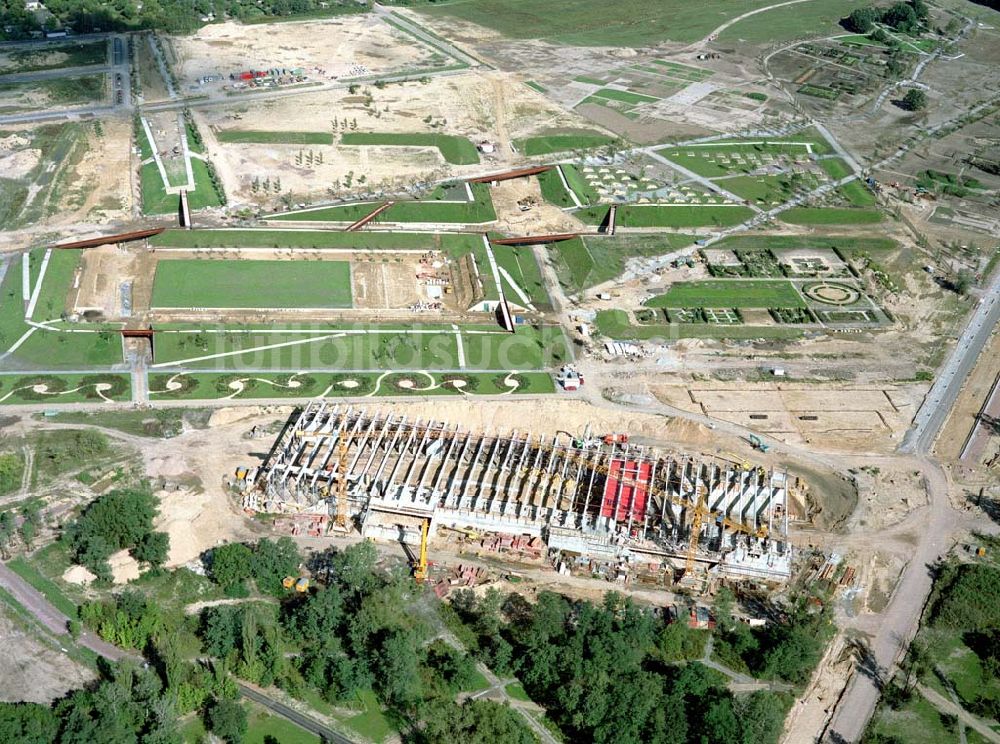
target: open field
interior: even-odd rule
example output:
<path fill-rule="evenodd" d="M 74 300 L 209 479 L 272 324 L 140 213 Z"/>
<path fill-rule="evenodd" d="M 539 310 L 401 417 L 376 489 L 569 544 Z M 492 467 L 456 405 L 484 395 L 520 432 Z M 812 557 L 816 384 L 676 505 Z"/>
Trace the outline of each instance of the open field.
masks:
<path fill-rule="evenodd" d="M 809 36 L 818 36 L 844 32 L 839 22 L 856 9 L 871 4 L 866 0 L 827 0 L 819 3 L 806 3 L 774 8 L 754 15 L 736 23 L 723 31 L 719 39 L 726 42 L 743 41 L 755 44 L 774 43 Z"/>
<path fill-rule="evenodd" d="M 410 147 L 431 147 L 437 149 L 447 163 L 460 165 L 474 164 L 480 161 L 475 145 L 466 138 L 452 135 L 421 133 L 386 133 L 364 132 L 348 132 L 341 135 L 341 144 L 351 146 Z"/>
<path fill-rule="evenodd" d="M 62 68 L 104 64 L 107 60 L 108 46 L 107 41 L 51 44 L 40 45 L 36 48 L 7 50 L 0 52 L 0 73 L 22 73 Z"/>
<path fill-rule="evenodd" d="M 419 12 L 435 19 L 453 18 L 487 27 L 506 37 L 517 39 L 542 39 L 567 45 L 644 47 L 667 41 L 690 42 L 701 38 L 731 17 L 768 3 L 764 0 L 750 0 L 737 6 L 723 0 L 710 0 L 694 5 L 673 0 L 659 3 L 650 3 L 639 0 L 626 0 L 615 7 L 614 13 L 610 15 L 606 6 L 574 0 L 558 0 L 544 5 L 528 0 L 467 0 L 434 7 L 420 7 Z"/>
<path fill-rule="evenodd" d="M 239 261 L 183 259 L 179 260 L 161 260 L 157 264 L 151 305 L 156 308 L 289 308 L 351 307 L 350 263 L 341 261 L 323 261 L 319 262 L 246 260 Z"/>
<path fill-rule="evenodd" d="M 216 137 L 221 143 L 287 144 L 292 145 L 333 145 L 333 133 L 323 132 L 297 131 L 276 131 L 227 129 L 214 132 Z"/>
<path fill-rule="evenodd" d="M 474 201 L 399 201 L 378 216 L 374 222 L 405 222 L 479 224 L 494 221 L 496 217 L 488 186 L 484 184 L 472 184 Z M 278 221 L 312 221 L 353 222 L 368 214 L 378 206 L 374 201 L 286 213 L 269 218 Z"/>
<path fill-rule="evenodd" d="M 311 230 L 203 230 L 169 230 L 150 239 L 150 245 L 189 248 L 228 247 L 235 248 L 288 248 L 327 249 L 358 251 L 424 250 L 466 251 L 482 245 L 481 238 L 478 234 L 464 233 L 343 232 Z"/>
<path fill-rule="evenodd" d="M 779 280 L 774 281 L 762 280 L 717 280 L 713 281 L 691 282 L 674 284 L 667 293 L 653 297 L 646 302 L 646 306 L 658 308 L 791 308 L 805 307 L 805 303 L 791 282 Z"/>
<path fill-rule="evenodd" d="M 838 225 L 861 224 L 874 224 L 882 221 L 882 215 L 876 210 L 848 208 L 798 207 L 794 207 L 783 212 L 779 216 L 780 220 L 790 224 L 809 225 Z"/>
<path fill-rule="evenodd" d="M 52 108 L 67 108 L 102 101 L 106 94 L 106 76 L 102 74 L 91 74 L 72 77 L 49 79 L 27 82 L 0 82 L 0 113 L 15 113 L 25 110 Z"/>
<path fill-rule="evenodd" d="M 592 149 L 602 147 L 616 142 L 616 138 L 598 133 L 586 133 L 582 132 L 577 134 L 556 134 L 528 137 L 514 141 L 514 145 L 528 157 L 556 153 Z"/>

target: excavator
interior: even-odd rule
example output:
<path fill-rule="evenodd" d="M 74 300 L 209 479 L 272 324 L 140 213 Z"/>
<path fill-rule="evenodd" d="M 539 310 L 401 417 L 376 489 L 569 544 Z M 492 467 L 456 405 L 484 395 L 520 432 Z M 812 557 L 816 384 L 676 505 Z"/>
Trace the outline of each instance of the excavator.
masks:
<path fill-rule="evenodd" d="M 425 581 L 428 575 L 428 553 L 427 549 L 428 541 L 429 520 L 422 520 L 421 531 L 421 538 L 418 555 L 411 565 L 414 579 L 419 583 Z"/>

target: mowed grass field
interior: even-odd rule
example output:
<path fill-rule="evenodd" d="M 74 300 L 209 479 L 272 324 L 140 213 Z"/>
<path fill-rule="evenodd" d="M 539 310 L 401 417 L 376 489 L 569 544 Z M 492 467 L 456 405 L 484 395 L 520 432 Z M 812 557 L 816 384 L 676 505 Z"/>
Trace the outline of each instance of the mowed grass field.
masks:
<path fill-rule="evenodd" d="M 159 308 L 285 308 L 334 308 L 351 307 L 350 262 L 338 261 L 307 262 L 303 261 L 215 260 L 182 259 L 158 261 L 154 278 L 152 306 Z"/>
<path fill-rule="evenodd" d="M 341 144 L 359 146 L 391 146 L 432 147 L 437 148 L 448 163 L 459 165 L 480 163 L 478 152 L 474 144 L 464 137 L 451 135 L 427 133 L 373 133 L 351 132 L 342 134 Z"/>
<path fill-rule="evenodd" d="M 873 5 L 869 0 L 824 0 L 820 2 L 800 3 L 783 7 L 779 7 L 756 14 L 734 24 L 722 32 L 719 39 L 729 42 L 740 40 L 752 43 L 763 43 L 794 39 L 807 35 L 817 36 L 844 32 L 839 22 L 857 8 Z"/>
<path fill-rule="evenodd" d="M 218 141 L 224 143 L 280 144 L 301 145 L 333 145 L 333 133 L 306 131 L 277 131 L 228 129 L 215 132 Z"/>
<path fill-rule="evenodd" d="M 645 303 L 648 307 L 663 308 L 794 308 L 805 307 L 805 303 L 791 282 L 783 280 L 716 280 L 678 283 L 673 285 L 666 293 L 653 297 Z"/>
<path fill-rule="evenodd" d="M 877 211 L 869 209 L 849 208 L 794 207 L 781 213 L 778 217 L 781 221 L 791 224 L 808 225 L 837 225 L 860 224 L 873 224 L 882 221 L 882 215 Z"/>
<path fill-rule="evenodd" d="M 639 47 L 653 45 L 666 40 L 690 42 L 703 38 L 726 21 L 744 12 L 772 4 L 772 0 L 747 0 L 737 3 L 730 0 L 705 0 L 696 4 L 677 0 L 624 0 L 612 6 L 588 0 L 553 0 L 542 4 L 534 0 L 466 0 L 433 7 L 421 7 L 418 12 L 434 17 L 450 16 L 493 29 L 510 38 L 523 39 L 539 38 L 570 45 Z"/>

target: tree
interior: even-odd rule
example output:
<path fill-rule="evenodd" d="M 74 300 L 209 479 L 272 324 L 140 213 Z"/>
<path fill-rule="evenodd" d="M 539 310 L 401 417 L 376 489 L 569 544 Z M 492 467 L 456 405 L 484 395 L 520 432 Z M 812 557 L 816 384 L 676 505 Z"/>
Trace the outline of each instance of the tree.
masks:
<path fill-rule="evenodd" d="M 257 585 L 259 591 L 277 594 L 282 592 L 282 580 L 287 576 L 298 574 L 301 557 L 293 540 L 289 536 L 284 536 L 275 541 L 264 538 L 259 540 L 252 554 L 251 567 L 251 573 Z"/>
<path fill-rule="evenodd" d="M 881 17 L 881 13 L 877 8 L 871 7 L 857 8 L 845 19 L 844 24 L 848 30 L 861 34 L 866 34 L 870 32 Z"/>
<path fill-rule="evenodd" d="M 958 272 L 953 283 L 955 292 L 962 295 L 966 295 L 973 284 L 974 278 L 970 271 L 963 269 Z"/>
<path fill-rule="evenodd" d="M 910 88 L 900 102 L 899 106 L 905 110 L 916 112 L 925 109 L 927 102 L 927 97 L 925 92 L 917 88 Z"/>
<path fill-rule="evenodd" d="M 206 727 L 214 734 L 230 744 L 240 744 L 245 736 L 248 726 L 248 720 L 245 708 L 238 702 L 228 699 L 213 699 L 206 708 L 205 715 Z"/>
<path fill-rule="evenodd" d="M 330 561 L 330 571 L 332 578 L 349 595 L 363 595 L 371 591 L 377 585 L 377 578 L 374 573 L 374 568 L 378 558 L 378 553 L 374 545 L 369 541 L 364 541 L 348 547 L 342 551 L 333 555 Z"/>
<path fill-rule="evenodd" d="M 56 740 L 58 729 L 58 720 L 49 707 L 34 703 L 14 703 L 0 702 L 0 742 L 18 742 L 18 744 L 47 744 Z"/>
<path fill-rule="evenodd" d="M 8 550 L 9 546 L 14 534 L 15 528 L 15 524 L 13 514 L 8 511 L 0 512 L 0 557 L 6 559 L 10 557 Z"/>
<path fill-rule="evenodd" d="M 169 550 L 169 535 L 164 532 L 149 532 L 143 537 L 132 551 L 133 557 L 139 562 L 148 564 L 153 568 L 160 568 L 166 561 Z"/>
<path fill-rule="evenodd" d="M 106 560 L 117 550 L 135 548 L 152 530 L 153 520 L 156 514 L 157 501 L 148 484 L 135 488 L 117 489 L 102 496 L 90 504 L 77 520 L 67 530 L 66 537 L 77 561 L 101 576 L 107 576 Z"/>
<path fill-rule="evenodd" d="M 241 543 L 235 543 L 214 548 L 211 554 L 210 571 L 213 579 L 223 587 L 230 587 L 241 584 L 251 575 L 251 568 L 252 552 L 247 546 Z"/>

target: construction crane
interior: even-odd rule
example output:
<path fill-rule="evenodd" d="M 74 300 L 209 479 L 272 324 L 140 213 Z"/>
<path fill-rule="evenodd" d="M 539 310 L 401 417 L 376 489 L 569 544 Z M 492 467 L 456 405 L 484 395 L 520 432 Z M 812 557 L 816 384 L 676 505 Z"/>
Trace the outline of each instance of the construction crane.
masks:
<path fill-rule="evenodd" d="M 349 449 L 347 439 L 342 437 L 339 444 L 338 451 L 338 466 L 337 509 L 334 522 L 334 527 L 341 530 L 347 531 L 348 528 L 347 523 L 348 501 L 347 497 L 348 481 L 347 475 L 348 455 Z"/>
<path fill-rule="evenodd" d="M 413 564 L 413 576 L 416 581 L 421 583 L 426 580 L 428 573 L 428 567 L 427 548 L 428 540 L 429 520 L 425 519 L 421 525 L 421 538 L 417 560 Z"/>
<path fill-rule="evenodd" d="M 702 494 L 697 494 L 692 516 L 691 531 L 685 565 L 684 578 L 692 577 L 696 554 L 700 538 L 700 533 L 704 518 L 709 511 L 704 502 Z"/>

